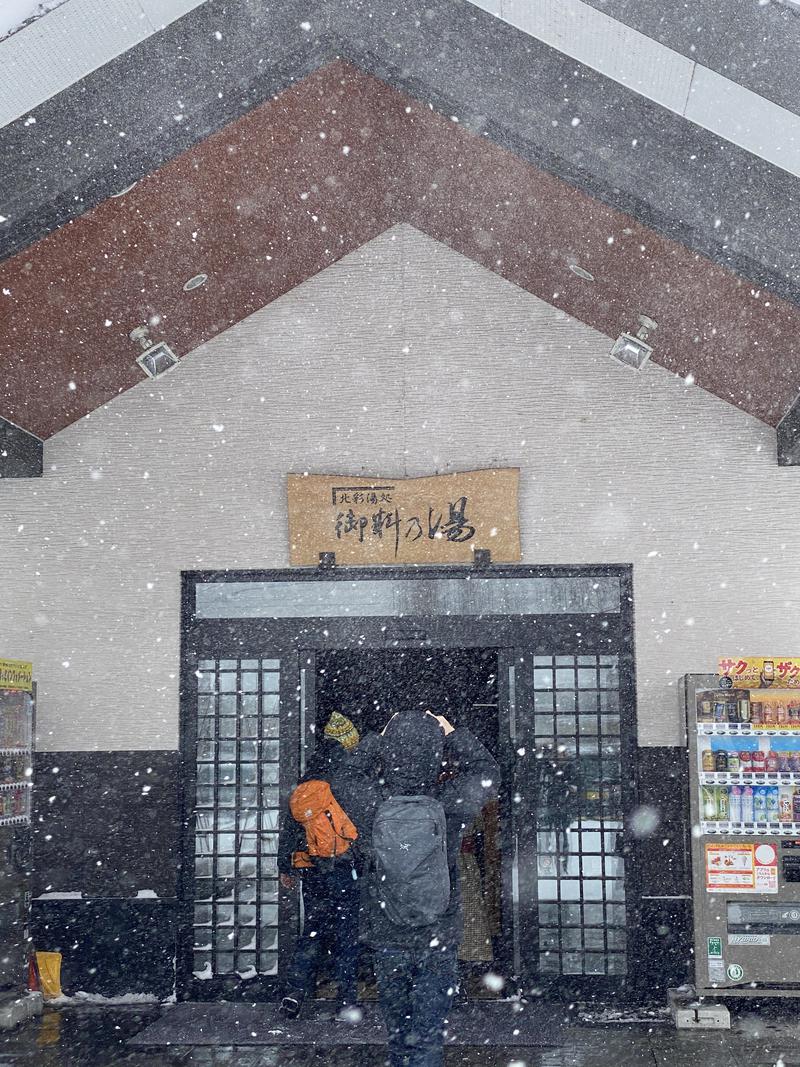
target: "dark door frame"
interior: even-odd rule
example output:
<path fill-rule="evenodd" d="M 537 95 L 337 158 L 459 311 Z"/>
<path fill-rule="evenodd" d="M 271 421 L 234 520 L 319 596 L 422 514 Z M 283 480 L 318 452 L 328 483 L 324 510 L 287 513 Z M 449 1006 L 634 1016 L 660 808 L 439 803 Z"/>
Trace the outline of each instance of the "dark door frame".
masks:
<path fill-rule="evenodd" d="M 564 655 L 592 643 L 599 650 L 604 642 L 620 657 L 621 761 L 632 773 L 623 780 L 623 812 L 635 807 L 636 685 L 634 652 L 633 567 L 627 564 L 549 566 L 492 564 L 488 566 L 325 567 L 292 569 L 182 571 L 181 610 L 180 724 L 182 842 L 179 875 L 176 987 L 179 1000 L 213 996 L 212 983 L 196 982 L 192 976 L 194 849 L 193 818 L 196 777 L 195 749 L 196 663 L 201 657 L 242 659 L 268 655 L 291 661 L 290 672 L 299 681 L 302 658 L 317 651 L 418 648 L 440 649 L 476 647 L 550 653 L 554 630 Z M 620 583 L 619 613 L 587 614 L 325 617 L 197 619 L 195 609 L 196 586 L 209 583 L 292 581 L 299 582 L 381 580 L 391 582 L 443 578 L 570 578 L 587 576 L 616 577 Z M 295 700 L 298 743 L 281 755 L 280 794 L 282 803 L 297 780 L 300 763 L 300 686 L 282 672 L 281 705 Z M 279 979 L 264 979 L 256 991 L 254 982 L 247 983 L 241 995 L 273 997 L 278 993 Z M 502 772 L 511 781 L 513 753 L 510 745 L 502 749 Z M 590 979 L 591 988 L 612 991 L 619 983 Z M 625 893 L 630 925 L 633 914 L 633 893 Z M 626 867 L 626 887 L 633 888 L 633 872 Z M 228 986 L 224 996 L 237 995 Z M 500 721 L 508 709 L 499 708 Z"/>

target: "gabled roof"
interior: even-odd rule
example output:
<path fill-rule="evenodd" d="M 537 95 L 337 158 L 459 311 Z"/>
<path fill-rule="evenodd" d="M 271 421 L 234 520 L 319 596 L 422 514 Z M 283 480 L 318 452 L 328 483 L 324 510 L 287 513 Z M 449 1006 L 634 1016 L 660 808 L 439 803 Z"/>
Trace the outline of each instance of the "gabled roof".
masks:
<path fill-rule="evenodd" d="M 99 150 L 82 173 L 79 203 L 55 191 L 47 218 L 33 199 L 6 235 L 17 252 L 0 264 L 0 358 L 4 367 L 0 415 L 45 438 L 142 380 L 129 330 L 150 322 L 152 339 L 165 339 L 181 356 L 393 224 L 406 221 L 611 337 L 636 327 L 640 312 L 656 318 L 655 360 L 774 426 L 792 405 L 798 388 L 800 358 L 792 352 L 800 321 L 792 279 L 760 255 L 765 243 L 717 239 L 716 219 L 682 218 L 717 179 L 710 155 L 723 150 L 704 134 L 707 169 L 699 175 L 683 160 L 664 155 L 673 121 L 640 100 L 608 115 L 599 101 L 580 166 L 545 151 L 557 121 L 547 118 L 546 98 L 558 77 L 557 59 L 477 11 L 469 20 L 484 70 L 486 57 L 495 56 L 494 89 L 483 82 L 484 114 L 479 116 L 468 80 L 474 61 L 467 49 L 440 61 L 458 72 L 450 78 L 433 61 L 437 26 L 417 29 L 420 54 L 404 51 L 402 72 L 366 51 L 365 34 L 356 35 L 350 3 L 336 28 L 348 41 L 321 32 L 310 46 L 286 3 L 271 7 L 270 69 L 237 100 L 211 107 L 230 68 L 208 70 L 191 131 L 176 123 L 153 144 L 115 159 Z M 616 152 L 643 123 L 668 166 L 683 170 L 684 184 L 667 204 L 658 200 L 660 174 L 649 183 L 640 156 L 632 152 L 630 175 L 598 145 L 597 136 Z M 219 5 L 208 3 L 159 36 L 163 55 L 207 48 Z M 761 169 L 762 198 L 779 194 L 789 177 Z M 424 63 L 436 84 L 436 110 L 429 101 L 428 85 L 414 86 L 413 70 Z M 726 183 L 743 156 L 752 182 L 752 157 L 725 145 Z M 64 117 L 45 104 L 41 129 L 47 145 Z M 602 91 L 605 80 L 580 70 L 580 92 Z M 209 275 L 207 284 L 187 294 L 182 285 L 199 272 Z M 432 0 L 432 7 L 465 15 L 451 0 Z M 511 76 L 514 61 L 520 74 L 540 70 L 541 83 Z M 82 85 L 62 107 L 78 108 L 88 86 Z M 249 39 L 228 53 L 229 62 L 254 46 Z M 288 49 L 289 18 L 302 53 Z M 7 146 L 22 135 L 19 123 L 4 134 Z M 569 271 L 576 264 L 595 276 L 592 283 Z M 443 92 L 447 84 L 458 97 L 449 109 Z M 96 77 L 120 79 L 107 65 Z M 351 58 L 324 61 L 338 50 Z M 522 138 L 526 122 L 536 145 Z M 36 230 L 52 231 L 29 245 Z M 167 37 L 181 32 L 185 48 Z M 157 156 L 175 156 L 157 167 Z"/>

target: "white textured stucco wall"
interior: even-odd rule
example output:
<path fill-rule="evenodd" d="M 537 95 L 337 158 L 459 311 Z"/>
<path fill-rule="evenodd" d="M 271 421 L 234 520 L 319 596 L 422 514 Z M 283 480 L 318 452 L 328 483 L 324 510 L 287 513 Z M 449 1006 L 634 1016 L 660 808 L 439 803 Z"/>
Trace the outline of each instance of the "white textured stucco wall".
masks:
<path fill-rule="evenodd" d="M 137 387 L 47 442 L 43 480 L 0 482 L 3 610 L 0 614 L 0 654 L 34 659 L 40 685 L 39 746 L 46 749 L 173 748 L 178 742 L 179 573 L 182 568 L 287 565 L 285 474 L 289 471 L 415 475 L 492 465 L 520 465 L 522 546 L 525 561 L 545 563 L 630 562 L 634 564 L 640 743 L 676 744 L 681 737 L 675 682 L 682 672 L 713 670 L 717 652 L 798 653 L 794 611 L 800 599 L 797 472 L 776 467 L 774 433 L 755 420 L 655 366 L 637 376 L 608 359 L 609 340 L 413 230 L 399 226 L 196 351 L 164 378 Z"/>

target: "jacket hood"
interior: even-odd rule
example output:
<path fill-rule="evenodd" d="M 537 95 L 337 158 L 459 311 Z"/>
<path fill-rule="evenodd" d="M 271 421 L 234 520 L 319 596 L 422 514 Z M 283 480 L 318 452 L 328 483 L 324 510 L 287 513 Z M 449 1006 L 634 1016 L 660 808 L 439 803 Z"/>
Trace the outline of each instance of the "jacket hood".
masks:
<path fill-rule="evenodd" d="M 444 746 L 444 734 L 439 724 L 432 716 L 417 710 L 399 712 L 389 723 L 383 736 L 383 775 L 386 787 L 392 795 L 415 795 L 431 793 L 441 775 Z"/>

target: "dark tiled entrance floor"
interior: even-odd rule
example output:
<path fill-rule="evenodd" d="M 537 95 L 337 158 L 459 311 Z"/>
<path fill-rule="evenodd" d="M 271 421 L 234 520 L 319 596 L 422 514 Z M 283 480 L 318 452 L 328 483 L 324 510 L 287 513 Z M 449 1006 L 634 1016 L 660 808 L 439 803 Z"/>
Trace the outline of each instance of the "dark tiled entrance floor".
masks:
<path fill-rule="evenodd" d="M 800 1067 L 800 1011 L 779 1018 L 739 1015 L 731 1031 L 676 1032 L 669 1023 L 642 1023 L 608 1026 L 559 1022 L 560 1010 L 554 1005 L 552 1023 L 554 1044 L 549 1047 L 456 1047 L 448 1050 L 446 1067 L 700 1067 Z M 0 1067 L 301 1067 L 308 1064 L 329 1067 L 380 1067 L 383 1052 L 375 1045 L 348 1046 L 328 1044 L 324 1030 L 317 1046 L 210 1046 L 136 1047 L 128 1040 L 160 1019 L 167 1022 L 171 1008 L 70 1007 L 47 1011 L 42 1018 L 16 1031 L 0 1033 Z"/>

